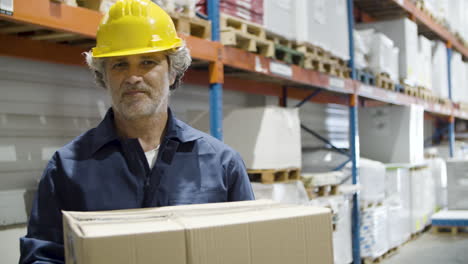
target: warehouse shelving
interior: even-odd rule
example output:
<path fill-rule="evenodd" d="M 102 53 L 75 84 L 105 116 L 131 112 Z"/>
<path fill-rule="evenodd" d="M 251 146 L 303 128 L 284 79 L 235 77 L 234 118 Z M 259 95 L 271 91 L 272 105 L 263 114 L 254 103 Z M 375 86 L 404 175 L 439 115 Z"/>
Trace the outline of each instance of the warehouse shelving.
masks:
<path fill-rule="evenodd" d="M 222 88 L 257 94 L 277 96 L 284 106 L 287 97 L 307 101 L 327 103 L 336 103 L 350 106 L 351 134 L 350 155 L 353 166 L 353 183 L 358 184 L 357 165 L 357 148 L 359 144 L 357 134 L 357 108 L 359 104 L 366 105 L 386 103 L 401 105 L 419 104 L 423 106 L 426 112 L 448 119 L 451 125 L 450 138 L 454 138 L 454 118 L 458 118 L 468 120 L 468 112 L 460 110 L 457 104 L 443 105 L 422 100 L 418 98 L 368 85 L 352 79 L 342 79 L 294 65 L 287 65 L 282 62 L 238 49 L 224 46 L 219 43 L 219 12 L 218 1 L 212 0 L 208 2 L 208 15 L 212 22 L 212 41 L 186 35 L 182 35 L 190 48 L 193 58 L 197 60 L 194 68 L 188 71 L 184 80 L 190 83 L 206 85 L 210 84 L 210 109 L 211 133 L 222 139 Z M 36 40 L 16 34 L 33 29 L 48 29 L 51 37 L 66 33 L 73 37 L 94 40 L 97 27 L 103 15 L 96 11 L 78 7 L 73 7 L 48 0 L 15 0 L 13 15 L 0 14 L 0 55 L 20 57 L 51 62 L 84 66 L 83 52 L 89 50 L 90 45 L 66 45 L 43 40 Z M 380 1 L 362 0 L 348 0 L 348 10 L 351 30 L 353 26 L 353 3 L 358 4 L 358 8 L 372 17 L 387 18 L 409 14 L 420 26 L 420 33 L 432 38 L 438 38 L 446 41 L 449 49 L 453 47 L 468 58 L 468 50 L 455 36 L 424 13 L 408 0 L 384 0 Z M 358 213 L 359 206 L 355 206 L 353 230 L 354 239 L 359 239 Z M 355 240 L 353 249 L 354 263 L 360 263 L 358 240 Z M 353 71 L 353 53 L 351 57 L 350 66 Z M 356 204 L 359 199 L 356 195 L 353 200 Z M 351 36 L 350 47 L 353 52 Z M 453 140 L 451 140 L 451 151 L 453 147 Z"/>

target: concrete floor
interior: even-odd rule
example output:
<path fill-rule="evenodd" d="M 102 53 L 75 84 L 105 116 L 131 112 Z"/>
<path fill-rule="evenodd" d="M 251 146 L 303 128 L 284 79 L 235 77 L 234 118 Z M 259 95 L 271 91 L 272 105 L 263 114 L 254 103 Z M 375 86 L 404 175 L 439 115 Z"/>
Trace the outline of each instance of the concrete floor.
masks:
<path fill-rule="evenodd" d="M 448 234 L 432 234 L 431 232 L 427 232 L 414 241 L 408 243 L 402 247 L 400 249 L 398 253 L 381 262 L 381 264 L 404 264 L 408 263 L 415 264 L 468 264 L 468 236 L 466 233 L 455 236 Z"/>

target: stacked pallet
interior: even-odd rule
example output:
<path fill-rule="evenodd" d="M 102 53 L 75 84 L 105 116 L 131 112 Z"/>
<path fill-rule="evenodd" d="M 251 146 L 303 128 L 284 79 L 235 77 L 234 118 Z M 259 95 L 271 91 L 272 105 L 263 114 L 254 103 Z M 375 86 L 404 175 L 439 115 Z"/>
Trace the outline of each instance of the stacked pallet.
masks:
<path fill-rule="evenodd" d="M 220 19 L 221 41 L 222 44 L 228 46 L 232 46 L 270 58 L 274 57 L 275 53 L 274 43 L 266 38 L 266 33 L 264 29 L 261 25 L 257 24 L 228 15 L 222 14 Z"/>
<path fill-rule="evenodd" d="M 466 233 L 468 229 L 468 210 L 445 210 L 447 211 L 442 211 L 432 216 L 432 228 L 433 232 L 437 234 L 444 233 L 449 233 L 453 235 L 456 235 L 461 232 Z"/>

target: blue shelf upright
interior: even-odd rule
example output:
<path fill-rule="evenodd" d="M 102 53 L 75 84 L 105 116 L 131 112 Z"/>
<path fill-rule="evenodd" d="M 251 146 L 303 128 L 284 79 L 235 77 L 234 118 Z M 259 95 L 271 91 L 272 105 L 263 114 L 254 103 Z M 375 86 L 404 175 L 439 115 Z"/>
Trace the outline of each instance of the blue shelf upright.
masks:
<path fill-rule="evenodd" d="M 449 100 L 453 101 L 452 86 L 452 71 L 451 66 L 452 50 L 452 46 L 450 42 L 448 42 L 447 45 L 447 63 L 448 85 Z M 449 149 L 450 157 L 454 157 L 455 134 L 455 119 L 453 115 L 453 113 L 450 117 L 449 122 Z"/>
<path fill-rule="evenodd" d="M 210 131 L 211 135 L 220 140 L 223 140 L 222 122 L 223 118 L 223 87 L 221 82 L 219 80 L 210 83 Z M 211 22 L 212 30 L 212 41 L 220 41 L 220 32 L 219 23 L 220 17 L 219 4 L 219 0 L 208 0 L 207 5 L 208 17 Z M 216 74 L 216 66 L 213 66 L 214 69 L 210 71 L 210 75 Z M 210 78 L 210 80 L 217 78 Z"/>
<path fill-rule="evenodd" d="M 359 184 L 359 175 L 358 171 L 359 165 L 359 147 L 358 124 L 358 95 L 355 93 L 350 96 L 350 101 L 349 106 L 350 110 L 349 114 L 350 122 L 350 159 L 352 163 L 352 184 Z M 360 245 L 360 218 L 359 191 L 353 195 L 352 225 L 352 242 L 353 264 L 361 264 Z M 351 70 L 351 76 L 353 80 L 356 80 L 356 71 L 354 63 L 354 32 L 353 34 L 354 25 L 353 0 L 347 0 L 348 24 L 349 47 L 350 59 L 348 64 Z"/>

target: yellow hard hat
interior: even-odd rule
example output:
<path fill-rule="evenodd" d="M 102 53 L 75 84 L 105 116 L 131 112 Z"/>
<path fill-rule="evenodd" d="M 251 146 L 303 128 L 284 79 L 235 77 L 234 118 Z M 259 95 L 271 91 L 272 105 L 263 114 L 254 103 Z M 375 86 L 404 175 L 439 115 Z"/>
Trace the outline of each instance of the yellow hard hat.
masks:
<path fill-rule="evenodd" d="M 182 39 L 178 37 L 172 20 L 168 14 L 157 5 L 149 0 L 120 0 L 113 4 L 100 23 L 96 36 L 97 44 L 92 50 L 93 57 L 97 58 L 132 55 L 139 54 L 162 51 L 179 47 L 183 45 Z"/>

